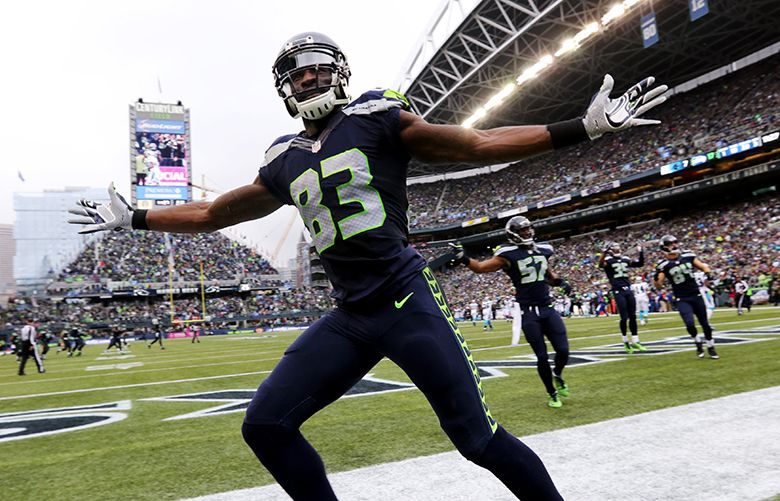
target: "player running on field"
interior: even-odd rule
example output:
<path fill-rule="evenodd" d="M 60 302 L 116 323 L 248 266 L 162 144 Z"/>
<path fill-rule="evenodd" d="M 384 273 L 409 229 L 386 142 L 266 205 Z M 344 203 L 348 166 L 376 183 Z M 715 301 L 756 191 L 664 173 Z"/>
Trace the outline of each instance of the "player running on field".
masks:
<path fill-rule="evenodd" d="M 715 342 L 712 336 L 712 330 L 707 317 L 706 307 L 694 275 L 696 268 L 709 275 L 710 267 L 704 263 L 690 250 L 680 250 L 677 239 L 671 235 L 667 235 L 661 238 L 661 250 L 665 253 L 665 258 L 657 264 L 655 275 L 655 288 L 660 289 L 667 277 L 670 279 L 675 299 L 675 306 L 682 318 L 688 332 L 694 340 L 699 358 L 704 358 L 703 341 L 696 328 L 694 318 L 698 319 L 704 333 L 710 358 L 715 359 L 719 358 L 714 346 Z"/>

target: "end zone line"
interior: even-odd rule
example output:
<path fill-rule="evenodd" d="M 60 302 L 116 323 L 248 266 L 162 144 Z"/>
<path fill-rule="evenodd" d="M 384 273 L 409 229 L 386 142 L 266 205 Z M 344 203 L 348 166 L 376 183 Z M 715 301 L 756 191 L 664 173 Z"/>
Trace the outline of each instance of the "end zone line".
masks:
<path fill-rule="evenodd" d="M 269 370 L 261 371 L 233 374 L 226 375 L 208 376 L 204 377 L 142 383 L 104 387 L 72 390 L 16 396 L 0 397 L 0 401 L 59 395 L 91 392 L 109 390 L 151 386 L 180 383 L 207 380 L 246 376 L 251 375 L 266 374 L 272 372 Z"/>

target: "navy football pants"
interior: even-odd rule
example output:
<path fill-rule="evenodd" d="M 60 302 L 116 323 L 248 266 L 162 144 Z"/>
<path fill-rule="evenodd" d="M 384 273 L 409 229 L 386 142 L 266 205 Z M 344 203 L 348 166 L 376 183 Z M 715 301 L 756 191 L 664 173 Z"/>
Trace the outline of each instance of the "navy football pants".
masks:
<path fill-rule="evenodd" d="M 301 424 L 318 411 L 343 395 L 385 356 L 401 367 L 428 400 L 439 419 L 442 428 L 457 448 L 467 459 L 490 470 L 520 499 L 561 499 L 541 460 L 527 447 L 497 424 L 487 406 L 476 366 L 432 273 L 427 268 L 420 273 L 393 299 L 355 311 L 340 307 L 314 323 L 289 347 L 276 367 L 259 388 L 248 408 L 242 431 L 246 441 L 260 460 L 294 500 L 331 500 L 336 498 L 327 480 L 323 464 L 319 456 L 298 430 Z M 409 298 L 399 307 L 395 306 L 405 297 Z"/>
<path fill-rule="evenodd" d="M 636 313 L 636 301 L 633 292 L 629 289 L 625 290 L 614 290 L 615 298 L 620 318 L 619 324 L 622 336 L 627 336 L 627 323 L 632 335 L 636 336 L 638 333 Z"/>
<path fill-rule="evenodd" d="M 522 314 L 522 328 L 525 338 L 535 353 L 537 360 L 537 371 L 548 393 L 551 394 L 555 392 L 545 338 L 549 339 L 555 353 L 555 374 L 561 377 L 569 357 L 569 346 L 565 326 L 558 312 L 549 306 L 539 307 L 521 306 Z"/>
<path fill-rule="evenodd" d="M 712 329 L 707 318 L 707 311 L 703 299 L 699 296 L 693 296 L 695 297 L 678 298 L 675 305 L 679 313 L 682 318 L 688 332 L 694 339 L 697 335 L 697 330 L 695 325 L 694 316 L 699 322 L 707 340 L 712 339 Z"/>

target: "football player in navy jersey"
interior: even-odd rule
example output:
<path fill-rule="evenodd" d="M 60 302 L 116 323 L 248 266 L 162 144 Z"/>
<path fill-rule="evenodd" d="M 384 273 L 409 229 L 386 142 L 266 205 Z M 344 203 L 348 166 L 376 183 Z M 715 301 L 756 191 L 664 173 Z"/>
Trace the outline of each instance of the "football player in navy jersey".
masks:
<path fill-rule="evenodd" d="M 511 278 L 516 291 L 516 301 L 520 305 L 522 330 L 527 341 L 537 357 L 537 370 L 549 396 L 548 407 L 558 408 L 563 405 L 559 397 L 568 397 L 571 391 L 561 376 L 569 358 L 569 348 L 566 329 L 560 314 L 552 307 L 549 291 L 549 285 L 562 286 L 568 295 L 572 288 L 553 272 L 549 262 L 554 250 L 550 244 L 539 244 L 534 242 L 534 231 L 530 221 L 525 216 L 514 216 L 507 223 L 505 228 L 510 244 L 499 246 L 490 259 L 479 261 L 468 257 L 461 246 L 454 245 L 455 261 L 463 264 L 476 273 L 485 273 L 503 271 Z M 550 341 L 555 352 L 555 368 L 551 371 L 545 337 Z"/>
<path fill-rule="evenodd" d="M 84 225 L 81 234 L 104 230 L 137 229 L 185 233 L 208 232 L 268 215 L 285 204 L 297 206 L 333 287 L 337 308 L 313 324 L 295 340 L 251 401 L 242 427 L 243 436 L 261 462 L 294 500 L 336 500 L 320 457 L 298 430 L 304 421 L 348 391 L 384 356 L 400 366 L 428 399 L 448 437 L 465 457 L 492 472 L 520 499 L 562 499 L 544 466 L 535 453 L 496 423 L 488 407 L 476 367 L 437 282 L 423 258 L 408 244 L 406 177 L 410 158 L 428 162 L 466 162 L 487 164 L 510 162 L 635 126 L 660 123 L 639 117 L 665 100 L 666 86 L 653 86 L 654 78 L 644 79 L 615 100 L 609 97 L 614 82 L 608 74 L 583 117 L 547 125 L 518 126 L 479 131 L 454 125 L 433 125 L 414 114 L 406 97 L 392 90 L 373 90 L 351 101 L 347 87 L 351 71 L 342 50 L 328 37 L 318 33 L 304 33 L 287 40 L 272 67 L 276 88 L 292 118 L 303 118 L 304 131 L 279 137 L 270 147 L 253 183 L 227 192 L 212 202 L 197 202 L 149 211 L 132 209 L 110 185 L 108 205 L 82 199 L 72 211 L 72 224 Z"/>
<path fill-rule="evenodd" d="M 659 290 L 668 276 L 671 283 L 675 300 L 674 304 L 682 318 L 688 332 L 694 340 L 698 358 L 704 358 L 703 340 L 697 331 L 694 318 L 698 319 L 706 340 L 708 355 L 713 359 L 719 358 L 714 346 L 713 331 L 708 321 L 706 305 L 701 295 L 700 288 L 695 276 L 696 270 L 700 270 L 709 276 L 711 270 L 709 266 L 702 262 L 691 250 L 680 250 L 677 238 L 669 234 L 661 238 L 661 249 L 666 258 L 657 264 L 654 280 L 655 287 Z"/>
<path fill-rule="evenodd" d="M 614 295 L 620 318 L 619 324 L 625 351 L 631 355 L 635 351 L 646 351 L 645 347 L 639 342 L 636 312 L 636 300 L 632 290 L 628 272 L 628 268 L 641 268 L 644 264 L 644 254 L 641 246 L 637 245 L 638 258 L 633 260 L 621 254 L 621 245 L 616 242 L 609 242 L 599 258 L 598 267 L 605 271 Z M 630 341 L 627 336 L 627 325 L 630 330 L 632 337 Z"/>

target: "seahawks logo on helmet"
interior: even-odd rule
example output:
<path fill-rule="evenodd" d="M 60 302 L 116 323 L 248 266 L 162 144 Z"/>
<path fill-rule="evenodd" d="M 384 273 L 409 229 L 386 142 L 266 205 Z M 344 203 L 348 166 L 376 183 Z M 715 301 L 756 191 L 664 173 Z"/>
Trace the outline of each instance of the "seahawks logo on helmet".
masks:
<path fill-rule="evenodd" d="M 310 120 L 317 120 L 323 118 L 333 111 L 337 106 L 349 103 L 348 82 L 351 73 L 345 56 L 337 44 L 330 38 L 320 33 L 306 32 L 293 37 L 284 44 L 273 66 L 276 90 L 284 100 L 287 111 L 294 118 L 302 118 Z"/>
<path fill-rule="evenodd" d="M 678 242 L 677 238 L 672 235 L 666 235 L 661 238 L 660 245 L 660 249 L 665 252 L 671 253 L 672 252 L 676 252 L 678 249 Z"/>
<path fill-rule="evenodd" d="M 523 216 L 513 216 L 507 223 L 505 227 L 506 232 L 510 241 L 521 246 L 532 246 L 534 243 L 534 230 L 531 221 L 527 218 Z"/>

